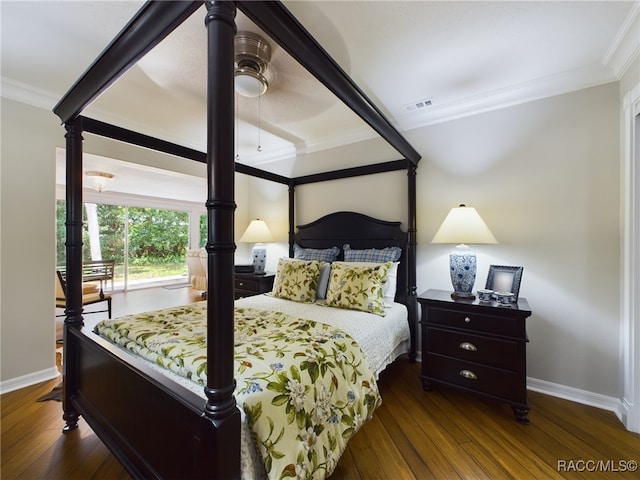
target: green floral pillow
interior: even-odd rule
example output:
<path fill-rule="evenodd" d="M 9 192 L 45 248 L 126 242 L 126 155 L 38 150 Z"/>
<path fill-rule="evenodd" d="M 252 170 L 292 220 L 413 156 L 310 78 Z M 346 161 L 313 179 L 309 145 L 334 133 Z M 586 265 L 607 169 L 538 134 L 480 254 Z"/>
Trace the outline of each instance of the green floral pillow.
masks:
<path fill-rule="evenodd" d="M 331 306 L 342 308 L 365 311 L 383 316 L 385 315 L 383 291 L 383 287 L 389 270 L 394 263 L 388 262 L 380 264 L 371 264 L 371 266 L 357 265 L 339 262 L 334 262 L 331 267 L 331 275 L 326 299 L 326 303 Z"/>
<path fill-rule="evenodd" d="M 324 262 L 315 260 L 308 261 L 282 257 L 278 263 L 274 285 L 272 290 L 272 294 L 277 297 L 303 303 L 312 303 L 315 301 L 321 267 Z"/>

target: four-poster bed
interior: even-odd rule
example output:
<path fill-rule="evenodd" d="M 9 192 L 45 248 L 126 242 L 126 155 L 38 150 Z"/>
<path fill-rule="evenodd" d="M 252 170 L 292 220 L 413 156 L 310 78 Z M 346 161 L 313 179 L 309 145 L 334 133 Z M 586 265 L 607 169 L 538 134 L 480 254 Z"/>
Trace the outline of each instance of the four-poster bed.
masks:
<path fill-rule="evenodd" d="M 63 415 L 66 432 L 75 428 L 80 414 L 134 477 L 143 478 L 238 478 L 240 474 L 240 415 L 234 395 L 234 256 L 233 223 L 235 205 L 233 188 L 235 171 L 289 186 L 290 257 L 295 243 L 310 250 L 350 244 L 355 250 L 396 246 L 402 247 L 395 300 L 405 305 L 411 334 L 410 357 L 415 358 L 416 293 L 415 280 L 415 171 L 420 156 L 280 2 L 233 2 L 205 1 L 208 38 L 208 73 L 207 154 L 81 116 L 83 109 L 131 66 L 199 8 L 204 2 L 147 2 L 54 108 L 66 129 L 67 163 L 67 304 L 64 334 L 64 360 Z M 208 195 L 206 202 L 209 226 L 206 249 L 208 254 L 209 287 L 206 305 L 206 382 L 204 398 L 143 363 L 133 360 L 118 347 L 94 334 L 83 325 L 81 297 L 82 239 L 82 133 L 94 134 L 207 163 Z M 287 178 L 234 162 L 233 56 L 236 6 L 362 118 L 404 157 L 400 160 L 294 178 Z M 407 232 L 400 231 L 399 222 L 386 222 L 346 212 L 331 215 L 295 230 L 295 187 L 306 183 L 407 169 L 408 201 Z"/>

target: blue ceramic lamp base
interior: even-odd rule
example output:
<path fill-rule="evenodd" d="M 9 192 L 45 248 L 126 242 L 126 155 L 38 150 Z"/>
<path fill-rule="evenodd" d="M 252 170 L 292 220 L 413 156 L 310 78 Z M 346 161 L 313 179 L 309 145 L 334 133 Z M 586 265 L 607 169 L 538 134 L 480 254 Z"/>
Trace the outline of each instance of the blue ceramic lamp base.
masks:
<path fill-rule="evenodd" d="M 252 250 L 252 256 L 254 271 L 254 275 L 265 275 L 266 259 L 266 247 L 262 244 L 256 244 Z"/>
<path fill-rule="evenodd" d="M 450 254 L 450 275 L 454 291 L 451 295 L 452 299 L 471 300 L 476 298 L 472 292 L 475 281 L 476 273 L 476 255 L 467 245 L 461 244 L 456 247 Z"/>

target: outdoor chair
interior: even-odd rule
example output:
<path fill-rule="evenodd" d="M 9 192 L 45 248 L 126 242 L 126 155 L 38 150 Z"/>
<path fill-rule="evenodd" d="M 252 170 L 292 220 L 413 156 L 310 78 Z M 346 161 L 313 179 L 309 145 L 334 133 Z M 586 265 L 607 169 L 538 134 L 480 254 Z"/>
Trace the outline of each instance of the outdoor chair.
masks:
<path fill-rule="evenodd" d="M 82 305 L 89 305 L 101 302 L 107 302 L 107 310 L 93 310 L 84 313 L 89 314 L 105 312 L 108 312 L 108 317 L 110 320 L 112 313 L 111 303 L 112 301 L 111 295 L 102 293 L 104 292 L 94 283 L 87 284 L 83 284 Z M 66 308 L 66 282 L 64 277 L 60 271 L 56 269 L 56 308 Z M 65 315 L 56 315 L 60 317 Z"/>

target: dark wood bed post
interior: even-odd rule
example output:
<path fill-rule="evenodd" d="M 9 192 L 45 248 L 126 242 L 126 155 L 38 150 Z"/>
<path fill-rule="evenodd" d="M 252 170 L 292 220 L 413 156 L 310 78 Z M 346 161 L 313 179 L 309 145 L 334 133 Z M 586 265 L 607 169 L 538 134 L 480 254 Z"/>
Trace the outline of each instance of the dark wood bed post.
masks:
<path fill-rule="evenodd" d="M 417 355 L 417 344 L 416 340 L 417 320 L 417 287 L 416 283 L 417 279 L 416 267 L 417 231 L 417 221 L 416 206 L 417 202 L 416 189 L 416 172 L 417 168 L 416 164 L 407 161 L 408 195 L 408 226 L 407 231 L 408 235 L 407 250 L 407 306 L 409 310 L 410 325 L 412 329 L 411 336 L 410 361 L 415 362 Z"/>
<path fill-rule="evenodd" d="M 296 227 L 295 222 L 295 184 L 293 180 L 290 180 L 288 186 L 288 207 L 289 229 L 289 255 L 292 259 L 294 255 L 294 247 L 293 249 L 295 231 Z"/>
<path fill-rule="evenodd" d="M 235 2 L 225 1 L 206 1 L 207 13 L 205 22 L 208 33 L 208 38 L 207 167 L 208 195 L 206 205 L 208 213 L 208 238 L 206 246 L 208 257 L 207 333 L 207 385 L 204 390 L 207 398 L 203 419 L 216 425 L 212 448 L 203 447 L 213 455 L 216 472 L 205 472 L 213 478 L 240 478 L 240 415 L 233 393 L 235 389 L 234 368 L 234 214 L 236 206 L 234 198 L 234 75 Z"/>
<path fill-rule="evenodd" d="M 81 328 L 83 324 L 82 309 L 82 223 L 83 201 L 82 190 L 83 184 L 82 171 L 82 156 L 83 152 L 82 121 L 77 118 L 65 123 L 66 135 L 66 243 L 66 301 L 65 318 L 63 332 L 64 344 L 67 344 L 68 330 L 72 328 Z M 66 347 L 63 351 L 63 418 L 66 423 L 63 432 L 71 431 L 78 427 L 79 414 L 71 402 L 71 393 L 75 392 L 77 379 L 75 351 Z"/>

